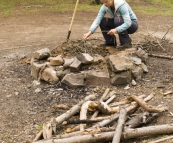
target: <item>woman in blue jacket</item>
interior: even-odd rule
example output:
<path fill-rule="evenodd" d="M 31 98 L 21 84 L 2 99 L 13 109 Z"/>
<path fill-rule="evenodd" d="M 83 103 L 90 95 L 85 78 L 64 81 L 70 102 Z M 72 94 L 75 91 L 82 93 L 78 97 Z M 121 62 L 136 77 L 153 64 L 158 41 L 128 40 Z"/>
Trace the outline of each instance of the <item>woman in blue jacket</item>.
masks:
<path fill-rule="evenodd" d="M 104 39 L 105 37 L 105 42 L 102 46 L 110 45 L 111 46 L 117 46 L 117 44 L 115 34 L 118 34 L 119 36 L 120 46 L 117 47 L 122 48 L 128 48 L 132 46 L 131 43 L 131 39 L 128 34 L 132 34 L 137 31 L 138 27 L 137 18 L 135 14 L 131 8 L 125 0 L 102 0 L 103 4 L 101 7 L 97 16 L 90 28 L 88 33 L 84 34 L 84 39 L 88 39 L 90 36 L 90 35 L 94 33 L 98 27 L 99 26 L 100 26 Z M 104 17 L 107 12 L 109 15 L 109 19 L 108 17 Z"/>

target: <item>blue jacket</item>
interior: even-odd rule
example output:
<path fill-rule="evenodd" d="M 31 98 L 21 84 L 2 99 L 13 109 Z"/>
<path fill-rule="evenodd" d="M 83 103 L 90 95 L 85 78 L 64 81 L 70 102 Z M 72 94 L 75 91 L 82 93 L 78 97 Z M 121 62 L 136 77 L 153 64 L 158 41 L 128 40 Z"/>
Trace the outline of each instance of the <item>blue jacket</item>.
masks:
<path fill-rule="evenodd" d="M 90 28 L 90 30 L 93 34 L 94 33 L 100 24 L 102 19 L 103 19 L 107 11 L 108 13 L 109 14 L 111 18 L 113 18 L 117 16 L 117 12 L 119 15 L 120 17 L 121 15 L 124 21 L 125 22 L 121 25 L 117 27 L 116 28 L 118 32 L 119 33 L 120 33 L 126 30 L 131 26 L 132 22 L 132 21 L 136 21 L 137 23 L 137 18 L 135 14 L 131 8 L 128 4 L 128 3 L 125 2 L 125 0 L 114 0 L 115 9 L 114 13 L 112 12 L 110 7 L 106 7 L 104 4 L 102 5 L 96 18 Z"/>

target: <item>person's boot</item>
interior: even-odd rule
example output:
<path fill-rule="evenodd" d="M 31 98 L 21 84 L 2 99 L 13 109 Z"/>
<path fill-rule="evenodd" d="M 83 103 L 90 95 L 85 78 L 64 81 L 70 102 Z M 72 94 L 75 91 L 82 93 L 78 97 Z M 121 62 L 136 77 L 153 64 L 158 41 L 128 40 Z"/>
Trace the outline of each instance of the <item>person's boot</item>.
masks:
<path fill-rule="evenodd" d="M 101 47 L 107 47 L 107 46 L 116 48 L 117 45 L 113 44 L 108 44 L 105 42 L 103 43 L 102 43 L 98 46 Z"/>
<path fill-rule="evenodd" d="M 131 41 L 132 43 L 131 37 L 128 42 L 122 45 L 117 46 L 118 49 L 120 50 L 124 50 L 128 48 L 132 48 L 132 44 Z"/>

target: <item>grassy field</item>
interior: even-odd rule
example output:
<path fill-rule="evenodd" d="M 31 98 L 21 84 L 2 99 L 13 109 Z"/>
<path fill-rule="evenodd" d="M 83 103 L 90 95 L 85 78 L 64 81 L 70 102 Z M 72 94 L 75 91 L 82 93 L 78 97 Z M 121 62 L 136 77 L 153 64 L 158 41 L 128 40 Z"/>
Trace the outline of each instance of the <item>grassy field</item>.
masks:
<path fill-rule="evenodd" d="M 75 6 L 76 0 L 28 0 L 0 0 L 0 17 L 8 17 L 8 16 L 20 13 L 28 13 L 47 12 L 64 12 L 69 10 L 73 10 Z M 144 2 L 144 0 L 134 0 L 126 0 L 130 3 L 132 3 L 131 5 L 134 11 L 137 12 L 147 14 L 155 14 L 162 15 L 173 16 L 173 0 L 145 0 L 145 2 L 150 3 L 152 4 L 150 6 L 149 4 L 145 5 Z M 91 0 L 80 0 L 80 3 L 78 7 L 78 10 L 98 10 L 100 7 L 100 5 L 91 5 Z M 144 4 L 140 5 L 140 1 Z M 137 3 L 139 4 L 135 4 L 135 2 Z"/>

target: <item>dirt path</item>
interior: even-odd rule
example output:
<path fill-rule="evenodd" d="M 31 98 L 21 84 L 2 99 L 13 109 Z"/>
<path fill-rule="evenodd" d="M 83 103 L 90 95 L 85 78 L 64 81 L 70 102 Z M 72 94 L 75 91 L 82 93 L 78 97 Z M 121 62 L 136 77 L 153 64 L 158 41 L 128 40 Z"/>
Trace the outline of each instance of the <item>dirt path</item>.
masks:
<path fill-rule="evenodd" d="M 53 86 L 46 83 L 36 86 L 33 83 L 34 79 L 30 75 L 30 66 L 22 59 L 27 60 L 33 51 L 47 47 L 53 50 L 57 45 L 66 40 L 72 14 L 71 11 L 67 13 L 55 14 L 36 14 L 20 15 L 1 19 L 0 24 L 0 61 L 1 59 L 0 68 L 0 111 L 0 142 L 5 143 L 30 143 L 40 129 L 43 122 L 48 120 L 52 116 L 56 117 L 64 111 L 54 112 L 51 110 L 51 106 L 56 103 L 65 103 L 73 105 L 85 96 L 87 92 L 95 91 L 95 88 L 77 89 L 76 90 L 63 87 L 57 85 Z M 130 90 L 124 90 L 124 86 L 116 87 L 117 94 L 120 96 L 125 96 L 131 94 L 135 95 L 144 94 L 148 95 L 152 93 L 156 96 L 151 102 L 152 104 L 157 105 L 161 103 L 168 105 L 171 111 L 173 111 L 172 100 L 172 95 L 165 97 L 162 96 L 162 92 L 169 90 L 173 88 L 172 60 L 168 60 L 152 58 L 149 58 L 148 65 L 149 69 L 149 73 L 144 76 L 142 81 L 140 81 L 136 87 L 131 87 Z M 142 40 L 147 32 L 147 26 L 150 31 L 158 31 L 164 33 L 166 32 L 173 22 L 172 17 L 152 16 L 147 16 L 138 14 L 140 28 L 137 33 L 132 36 L 134 43 Z M 74 25 L 72 30 L 71 39 L 81 39 L 84 33 L 87 32 L 90 25 L 98 12 L 78 12 L 75 19 Z M 150 124 L 163 124 L 172 122 L 172 118 L 168 112 L 162 114 L 159 119 Z M 148 138 L 141 138 L 143 139 L 131 140 L 125 142 L 130 143 L 134 142 L 143 143 L 148 141 Z M 164 53 L 173 55 L 172 47 L 173 50 L 173 45 Z M 102 37 L 98 28 L 98 32 L 91 37 Z M 162 87 L 164 88 L 157 88 Z"/>

